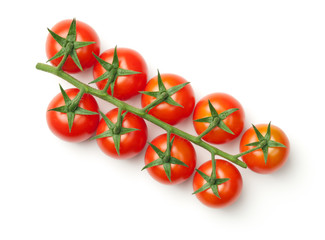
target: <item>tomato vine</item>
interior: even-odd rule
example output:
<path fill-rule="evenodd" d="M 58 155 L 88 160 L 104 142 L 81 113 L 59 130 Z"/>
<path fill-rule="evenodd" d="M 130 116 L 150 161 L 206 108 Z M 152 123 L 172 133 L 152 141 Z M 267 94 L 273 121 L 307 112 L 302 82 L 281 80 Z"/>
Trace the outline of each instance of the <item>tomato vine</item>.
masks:
<path fill-rule="evenodd" d="M 65 80 L 77 88 L 82 89 L 87 93 L 102 99 L 116 106 L 117 107 L 132 113 L 139 116 L 169 132 L 184 138 L 201 147 L 207 150 L 212 154 L 217 155 L 226 159 L 241 167 L 246 168 L 247 166 L 243 161 L 239 160 L 236 156 L 223 151 L 222 150 L 207 143 L 202 140 L 197 136 L 192 135 L 175 127 L 160 120 L 149 114 L 143 109 L 137 108 L 113 97 L 107 93 L 89 86 L 89 85 L 83 83 L 69 74 L 61 70 L 47 64 L 37 63 L 36 68 L 39 70 L 53 74 Z"/>
<path fill-rule="evenodd" d="M 187 117 L 192 113 L 195 101 L 192 89 L 186 80 L 176 75 L 168 74 L 161 75 L 159 71 L 157 77 L 151 79 L 145 88 L 147 69 L 146 63 L 138 53 L 129 49 L 110 49 L 99 56 L 99 42 L 86 40 L 77 42 L 77 22 L 74 18 L 68 28 L 67 21 L 60 22 L 59 27 L 60 31 L 68 31 L 66 38 L 49 29 L 50 41 L 56 40 L 55 50 L 50 48 L 51 55 L 48 61 L 54 65 L 36 63 L 36 69 L 56 75 L 76 87 L 73 99 L 60 87 L 63 105 L 53 106 L 48 112 L 67 115 L 67 121 L 61 124 L 61 129 L 68 128 L 66 135 L 72 134 L 75 115 L 90 116 L 97 115 L 94 126 L 98 126 L 99 114 L 102 118 L 97 129 L 97 135 L 90 139 L 96 139 L 102 149 L 106 154 L 123 158 L 139 153 L 144 147 L 147 137 L 147 127 L 143 119 L 147 120 L 165 130 L 168 134 L 157 137 L 160 148 L 149 142 L 147 153 L 151 151 L 143 169 L 149 169 L 158 180 L 170 184 L 186 180 L 193 172 L 196 161 L 195 151 L 191 143 L 207 150 L 211 155 L 211 161 L 205 163 L 196 171 L 193 183 L 194 193 L 204 204 L 216 207 L 223 206 L 235 200 L 241 191 L 242 181 L 239 171 L 231 164 L 222 160 L 216 160 L 215 156 L 219 156 L 243 168 L 248 168 L 260 173 L 267 173 L 279 168 L 286 161 L 289 150 L 289 143 L 284 133 L 277 127 L 266 126 L 253 127 L 245 133 L 240 144 L 240 153 L 232 155 L 212 145 L 227 142 L 239 136 L 243 129 L 244 121 L 244 113 L 242 107 L 238 101 L 229 95 L 221 93 L 213 93 L 200 100 L 194 110 L 193 121 L 197 136 L 192 135 L 174 126 L 179 121 Z M 118 107 L 105 114 L 96 109 L 92 111 L 82 108 L 79 104 L 84 95 L 95 96 Z M 89 67 L 89 58 L 96 66 L 94 72 L 94 80 L 88 84 L 96 83 L 99 89 L 94 88 L 80 81 L 68 73 L 84 70 L 82 66 Z M 175 137 L 184 151 L 192 156 L 182 161 L 172 156 L 172 150 Z M 142 93 L 142 108 L 135 107 L 123 101 L 139 93 Z M 129 134 L 133 134 L 132 145 L 128 143 L 130 151 L 121 152 L 123 143 L 122 138 Z M 87 25 L 81 23 L 82 27 L 89 31 L 86 35 L 91 39 L 98 39 L 97 34 Z M 171 174 L 174 166 L 183 167 L 178 173 L 182 172 L 183 176 L 175 177 Z M 83 61 L 79 61 L 78 51 L 83 48 L 88 48 L 83 55 Z M 131 63 L 120 63 L 118 50 L 124 60 L 131 56 Z M 120 85 L 117 78 L 128 76 L 129 80 Z M 224 192 L 218 185 L 231 186 L 232 190 Z M 158 112 L 163 109 L 162 104 L 167 105 L 174 110 Z M 126 118 L 131 118 L 134 125 L 130 124 L 123 125 Z M 183 96 L 182 104 L 175 100 L 177 96 Z M 182 139 L 188 143 L 180 143 L 178 139 Z M 159 104 L 160 110 L 154 111 Z M 90 49 L 93 44 L 96 51 Z M 165 174 L 160 173 L 162 167 Z M 131 70 L 127 64 L 132 64 Z M 278 150 L 269 152 L 275 148 Z M 87 137 L 92 133 L 89 131 Z M 162 118 L 166 115 L 167 119 Z"/>

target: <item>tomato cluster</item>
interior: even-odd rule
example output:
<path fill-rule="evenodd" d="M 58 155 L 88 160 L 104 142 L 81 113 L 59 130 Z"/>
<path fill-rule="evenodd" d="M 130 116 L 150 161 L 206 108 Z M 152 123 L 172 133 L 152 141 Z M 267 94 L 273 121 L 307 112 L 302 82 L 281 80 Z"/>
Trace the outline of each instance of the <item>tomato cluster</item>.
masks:
<path fill-rule="evenodd" d="M 143 57 L 137 51 L 126 48 L 113 48 L 100 52 L 100 43 L 97 33 L 88 25 L 75 19 L 60 21 L 50 31 L 46 44 L 46 52 L 51 64 L 57 67 L 57 70 L 72 73 L 76 73 L 82 70 L 93 67 L 93 80 L 90 84 L 96 83 L 97 88 L 112 97 L 121 100 L 127 100 L 141 93 L 142 109 L 132 113 L 121 107 L 113 109 L 105 114 L 100 111 L 95 98 L 83 89 L 74 88 L 61 91 L 49 104 L 46 116 L 49 128 L 54 134 L 65 141 L 78 142 L 84 141 L 90 138 L 96 140 L 100 149 L 109 156 L 118 159 L 132 158 L 141 152 L 146 146 L 148 135 L 147 124 L 141 116 L 147 114 L 165 123 L 167 133 L 157 137 L 148 144 L 145 154 L 144 167 L 155 180 L 164 184 L 178 184 L 189 179 L 195 171 L 193 179 L 193 187 L 194 193 L 201 202 L 210 207 L 223 207 L 231 204 L 239 197 L 243 184 L 242 176 L 234 164 L 222 159 L 215 159 L 216 152 L 211 150 L 211 160 L 205 162 L 196 169 L 197 159 L 195 149 L 191 142 L 201 146 L 203 142 L 210 144 L 223 144 L 232 141 L 240 136 L 244 130 L 245 116 L 244 110 L 239 101 L 229 94 L 216 92 L 205 96 L 196 103 L 193 89 L 186 79 L 178 75 L 167 73 L 159 74 L 148 81 L 148 67 Z M 288 158 L 289 150 L 289 142 L 284 132 L 279 128 L 270 124 L 260 124 L 247 129 L 240 139 L 240 153 L 232 157 L 242 159 L 252 171 L 259 173 L 270 173 L 280 168 Z M 172 126 L 188 119 L 191 114 L 194 128 L 198 136 L 188 139 L 178 136 Z"/>

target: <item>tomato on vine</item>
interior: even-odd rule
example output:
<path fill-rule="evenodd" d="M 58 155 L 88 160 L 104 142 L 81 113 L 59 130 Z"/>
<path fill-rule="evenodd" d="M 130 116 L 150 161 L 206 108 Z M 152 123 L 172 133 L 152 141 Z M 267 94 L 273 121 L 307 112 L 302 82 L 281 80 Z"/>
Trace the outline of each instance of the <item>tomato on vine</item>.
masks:
<path fill-rule="evenodd" d="M 212 174 L 213 164 L 211 160 L 204 163 L 198 168 L 194 176 L 193 181 L 193 185 L 194 193 L 199 200 L 204 204 L 209 207 L 215 208 L 219 208 L 228 206 L 237 200 L 241 192 L 243 183 L 241 174 L 235 166 L 227 161 L 218 159 L 215 162 L 215 177 L 210 177 Z"/>
<path fill-rule="evenodd" d="M 54 66 L 60 66 L 62 70 L 70 73 L 76 73 L 93 66 L 96 60 L 92 53 L 99 54 L 100 48 L 100 41 L 98 36 L 95 30 L 85 23 L 74 19 L 72 20 L 64 20 L 54 25 L 52 29 L 48 29 L 49 33 L 46 42 L 46 53 L 49 60 Z"/>
<path fill-rule="evenodd" d="M 241 139 L 240 146 L 240 152 L 243 154 L 242 159 L 252 171 L 264 174 L 271 173 L 277 170 L 282 167 L 287 160 L 289 155 L 290 147 L 288 138 L 284 132 L 278 127 L 274 125 L 268 124 L 259 124 L 248 129 L 243 135 Z"/>
<path fill-rule="evenodd" d="M 177 184 L 183 182 L 189 178 L 193 174 L 196 164 L 196 155 L 195 150 L 191 143 L 187 140 L 180 137 L 176 135 L 162 134 L 154 139 L 149 145 L 146 152 L 145 157 L 145 167 L 142 169 L 147 169 L 149 174 L 156 180 L 161 183 L 166 184 Z"/>
<path fill-rule="evenodd" d="M 225 207 L 235 202 L 241 193 L 243 181 L 240 173 L 232 163 L 259 173 L 270 173 L 276 171 L 287 161 L 290 147 L 288 138 L 279 127 L 261 124 L 248 129 L 242 137 L 240 144 L 240 153 L 235 155 L 227 153 L 208 143 L 219 144 L 226 143 L 238 137 L 243 130 L 245 115 L 243 108 L 236 99 L 226 93 L 213 93 L 202 98 L 196 105 L 193 89 L 185 79 L 175 74 L 158 74 L 147 83 L 147 64 L 139 53 L 131 49 L 121 48 L 108 49 L 99 56 L 100 43 L 96 32 L 85 23 L 73 19 L 61 21 L 50 30 L 46 43 L 46 53 L 52 66 L 38 63 L 36 68 L 60 77 L 78 88 L 65 90 L 60 86 L 61 92 L 50 102 L 46 115 L 48 126 L 55 135 L 64 140 L 74 142 L 83 141 L 93 136 L 101 150 L 109 156 L 122 159 L 132 158 L 143 150 L 147 142 L 148 132 L 144 118 L 168 132 L 152 140 L 145 153 L 145 165 L 142 170 L 147 169 L 149 174 L 157 181 L 164 184 L 179 184 L 190 178 L 196 166 L 196 154 L 191 142 L 209 151 L 212 160 L 204 163 L 197 169 L 193 179 L 193 193 L 205 205 L 216 208 Z M 93 74 L 94 80 L 89 83 L 96 83 L 99 90 L 88 86 L 70 75 L 63 72 L 76 73 L 94 65 Z M 192 113 L 194 108 L 193 122 L 197 137 L 169 125 L 174 125 L 189 117 Z M 99 111 L 94 95 L 118 107 L 105 114 Z M 141 93 L 141 109 L 118 100 L 127 100 Z M 215 160 L 215 156 L 220 156 L 231 162 L 220 159 Z M 103 118 L 99 121 L 99 114 Z"/>
<path fill-rule="evenodd" d="M 185 119 L 190 116 L 193 110 L 195 103 L 195 99 L 193 90 L 189 83 L 183 78 L 175 74 L 160 74 L 158 70 L 158 75 L 149 80 L 143 92 L 141 100 L 142 107 L 150 114 L 159 119 L 169 124 L 174 125 Z"/>
<path fill-rule="evenodd" d="M 68 89 L 64 91 L 60 85 L 61 93 L 60 93 L 54 97 L 48 106 L 48 110 L 46 114 L 47 123 L 50 129 L 56 136 L 66 141 L 75 142 L 81 142 L 86 140 L 92 136 L 96 130 L 99 122 L 98 105 L 95 99 L 92 95 L 88 94 L 83 94 L 79 89 L 75 88 Z"/>
<path fill-rule="evenodd" d="M 115 108 L 104 115 L 101 111 L 100 113 L 102 117 L 99 124 L 97 129 L 96 136 L 91 139 L 97 139 L 97 144 L 103 152 L 109 156 L 119 159 L 128 159 L 133 157 L 140 153 L 146 144 L 147 138 L 147 126 L 142 118 L 129 112 L 122 111 L 121 109 Z"/>
<path fill-rule="evenodd" d="M 221 144 L 226 143 L 234 139 L 239 136 L 243 129 L 244 125 L 244 120 L 245 116 L 243 108 L 239 102 L 236 99 L 229 95 L 224 93 L 213 93 L 208 95 L 203 98 L 196 104 L 193 115 L 193 121 L 194 127 L 198 135 L 204 140 L 210 143 L 217 144 Z"/>
<path fill-rule="evenodd" d="M 126 100 L 131 98 L 135 96 L 144 89 L 147 82 L 147 71 L 148 73 L 147 65 L 144 59 L 137 51 L 127 48 L 116 48 L 109 49 L 103 52 L 99 57 L 95 55 L 97 61 L 93 69 L 93 76 L 95 80 L 90 83 L 95 83 L 99 89 L 107 91 L 111 95 L 121 100 Z"/>

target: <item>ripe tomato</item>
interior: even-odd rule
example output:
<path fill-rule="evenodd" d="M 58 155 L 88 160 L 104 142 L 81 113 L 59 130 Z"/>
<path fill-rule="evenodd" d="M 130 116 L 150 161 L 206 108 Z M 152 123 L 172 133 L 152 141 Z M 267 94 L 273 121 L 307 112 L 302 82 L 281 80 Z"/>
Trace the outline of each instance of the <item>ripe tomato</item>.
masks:
<path fill-rule="evenodd" d="M 259 149 L 249 153 L 242 156 L 242 159 L 252 171 L 259 173 L 265 174 L 274 172 L 282 166 L 286 161 L 288 157 L 290 149 L 289 141 L 285 133 L 277 126 L 271 125 L 271 136 L 270 140 L 278 142 L 286 146 L 287 147 L 268 147 L 268 157 L 265 165 L 263 150 Z M 244 152 L 250 149 L 254 148 L 254 146 L 244 146 L 250 143 L 257 142 L 258 138 L 253 128 L 249 128 L 243 135 L 241 139 L 240 146 L 240 151 Z M 268 126 L 267 124 L 261 124 L 255 126 L 262 135 L 265 136 Z"/>
<path fill-rule="evenodd" d="M 237 200 L 240 194 L 242 187 L 243 183 L 241 175 L 237 168 L 232 164 L 227 161 L 218 159 L 216 161 L 216 178 L 229 178 L 229 180 L 222 184 L 218 185 L 219 198 L 214 194 L 211 188 L 201 192 L 195 194 L 200 201 L 207 206 L 215 208 L 219 208 L 227 206 L 231 204 Z M 200 189 L 203 185 L 207 183 L 205 179 L 197 172 L 196 172 L 193 179 L 193 187 L 194 191 Z M 212 170 L 212 160 L 206 162 L 199 167 L 199 170 L 206 174 L 206 175 L 211 176 Z"/>
<path fill-rule="evenodd" d="M 147 126 L 143 119 L 129 112 L 125 116 L 122 123 L 122 127 L 127 128 L 134 128 L 139 130 L 124 134 L 120 136 L 120 146 L 119 150 L 120 154 L 117 153 L 114 142 L 113 137 L 108 137 L 100 138 L 96 139 L 98 145 L 103 152 L 109 156 L 116 158 L 123 159 L 128 159 L 133 157 L 140 153 L 145 146 L 147 139 Z M 103 118 L 101 119 L 97 129 L 96 136 L 108 130 L 109 129 Z M 118 107 L 105 114 L 113 123 L 116 123 L 118 115 Z"/>
<path fill-rule="evenodd" d="M 150 110 L 149 113 L 155 117 L 169 124 L 174 125 L 178 123 L 182 120 L 190 116 L 193 110 L 195 103 L 195 99 L 193 90 L 189 83 L 187 85 L 177 92 L 170 97 L 182 106 L 174 106 L 164 102 L 161 103 Z M 183 78 L 174 74 L 161 74 L 162 81 L 168 91 L 169 88 L 188 82 Z M 159 90 L 158 83 L 158 76 L 154 76 L 147 84 L 144 91 L 148 91 L 151 92 Z M 147 106 L 157 98 L 148 95 L 142 94 L 141 102 L 143 107 Z"/>
<path fill-rule="evenodd" d="M 119 62 L 119 68 L 140 72 L 139 74 L 130 75 L 126 76 L 118 76 L 115 83 L 114 90 L 114 97 L 115 97 L 121 100 L 125 100 L 129 99 L 134 96 L 144 89 L 147 81 L 147 65 L 143 57 L 139 53 L 134 50 L 126 48 L 117 48 L 117 54 Z M 114 54 L 114 48 L 104 51 L 99 57 L 105 61 L 111 64 L 113 60 Z M 94 79 L 98 78 L 106 72 L 106 71 L 97 61 L 93 69 L 93 75 Z M 97 87 L 102 90 L 105 86 L 107 82 L 107 79 L 96 83 Z M 109 86 L 108 93 L 111 94 L 111 90 Z"/>
<path fill-rule="evenodd" d="M 211 116 L 208 100 L 210 100 L 211 103 L 216 110 L 218 114 L 230 109 L 235 108 L 239 109 L 231 114 L 226 118 L 223 121 L 227 126 L 234 134 L 229 133 L 223 130 L 218 127 L 216 127 L 203 137 L 203 141 L 204 140 L 210 143 L 217 144 L 222 144 L 230 141 L 234 139 L 239 136 L 243 129 L 244 125 L 244 120 L 245 116 L 243 108 L 239 102 L 236 99 L 229 95 L 224 93 L 213 93 L 208 95 L 203 98 L 196 104 L 193 115 L 193 120 L 209 117 Z M 208 127 L 210 123 L 204 122 L 197 122 L 193 121 L 194 127 L 198 135 L 204 132 Z"/>
<path fill-rule="evenodd" d="M 147 169 L 150 175 L 156 180 L 161 183 L 166 184 L 178 184 L 186 180 L 193 174 L 196 164 L 196 154 L 195 150 L 193 146 L 189 141 L 178 136 L 172 134 L 170 138 L 171 139 L 175 136 L 171 150 L 171 156 L 181 161 L 187 165 L 188 167 L 177 164 L 170 164 L 171 170 L 171 181 L 169 181 L 164 168 L 163 165 L 154 166 Z M 154 139 L 151 143 L 163 152 L 165 152 L 167 148 L 167 134 L 162 134 Z M 158 159 L 159 157 L 152 147 L 148 146 L 145 156 L 145 163 L 146 165 Z"/>
<path fill-rule="evenodd" d="M 53 111 L 47 111 L 46 116 L 48 125 L 51 131 L 58 137 L 66 141 L 73 142 L 81 142 L 88 139 L 93 135 L 97 128 L 99 121 L 99 114 L 95 115 L 75 115 L 71 132 L 69 132 L 68 118 L 66 113 L 64 113 Z M 98 112 L 98 105 L 95 99 L 92 95 L 88 94 L 84 94 L 80 101 L 78 106 L 89 111 Z M 60 93 L 54 97 L 48 106 L 48 110 L 66 105 L 64 99 L 61 93 Z M 65 91 L 68 96 L 71 100 L 79 93 L 79 89 L 76 88 L 66 89 Z"/>
<path fill-rule="evenodd" d="M 85 23 L 77 20 L 76 23 L 76 31 L 77 35 L 76 37 L 76 41 L 81 42 L 94 42 L 96 43 L 83 47 L 79 48 L 76 50 L 78 58 L 83 69 L 84 70 L 93 66 L 96 60 L 92 53 L 99 54 L 100 48 L 100 41 L 98 36 L 94 29 Z M 49 34 L 46 41 L 46 52 L 48 59 L 54 56 L 62 47 L 53 37 Z M 67 36 L 72 20 L 63 20 L 55 25 L 51 30 L 60 36 L 64 38 Z M 62 68 L 62 70 L 71 73 L 76 73 L 81 71 L 74 62 L 70 56 L 69 56 Z M 55 66 L 59 65 L 59 64 L 62 59 L 62 57 L 50 61 Z"/>

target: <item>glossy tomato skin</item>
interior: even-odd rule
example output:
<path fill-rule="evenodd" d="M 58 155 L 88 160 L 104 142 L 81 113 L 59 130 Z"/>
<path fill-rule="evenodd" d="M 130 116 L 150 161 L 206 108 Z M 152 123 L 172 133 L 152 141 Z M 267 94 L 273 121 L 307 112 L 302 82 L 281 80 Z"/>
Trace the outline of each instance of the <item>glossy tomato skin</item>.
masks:
<path fill-rule="evenodd" d="M 150 110 L 149 113 L 155 117 L 171 125 L 174 125 L 185 119 L 189 117 L 193 111 L 195 103 L 195 99 L 193 90 L 189 83 L 187 85 L 177 92 L 170 97 L 184 107 L 174 106 L 169 104 L 165 102 L 161 103 Z M 168 91 L 169 88 L 188 82 L 185 79 L 175 74 L 161 74 L 162 81 Z M 158 91 L 158 76 L 156 76 L 149 80 L 146 86 L 144 91 Z M 143 108 L 152 102 L 157 98 L 143 94 L 142 95 L 141 102 Z"/>
<path fill-rule="evenodd" d="M 263 174 L 268 174 L 273 172 L 277 170 L 282 167 L 287 160 L 289 155 L 290 149 L 290 145 L 289 140 L 285 133 L 278 127 L 274 125 L 271 125 L 271 140 L 281 143 L 287 147 L 285 148 L 281 147 L 269 148 L 268 153 L 267 163 L 265 165 L 264 156 L 262 150 L 260 149 L 257 150 L 242 156 L 242 160 L 247 164 L 248 168 L 255 172 Z M 244 152 L 254 147 L 252 146 L 244 146 L 247 144 L 258 141 L 258 139 L 253 128 L 249 128 L 243 135 L 241 139 L 240 146 L 240 151 Z M 268 124 L 261 124 L 254 126 L 259 130 L 264 137 L 267 131 Z"/>
<path fill-rule="evenodd" d="M 59 112 L 53 111 L 47 111 L 46 116 L 47 122 L 50 129 L 55 135 L 63 140 L 71 142 L 81 142 L 86 140 L 92 136 L 95 132 L 97 128 L 99 121 L 99 114 L 95 115 L 77 115 L 76 113 L 71 131 L 70 133 L 69 130 L 67 114 Z M 78 106 L 87 110 L 95 112 L 98 112 L 98 105 L 95 99 L 92 95 L 88 94 L 84 94 L 80 101 Z M 61 93 L 58 93 L 52 100 L 48 106 L 48 110 L 65 105 L 63 97 Z M 71 100 L 79 93 L 79 89 L 75 88 L 65 90 L 67 94 Z"/>
<path fill-rule="evenodd" d="M 236 167 L 232 164 L 227 161 L 218 159 L 216 161 L 216 174 L 217 178 L 227 178 L 231 179 L 222 184 L 218 185 L 219 198 L 213 193 L 211 189 L 208 189 L 204 191 L 197 193 L 196 196 L 203 204 L 209 207 L 216 208 L 220 208 L 225 207 L 230 205 L 236 201 L 240 195 L 242 189 L 243 183 L 242 177 L 240 173 Z M 193 187 L 194 191 L 195 191 L 202 187 L 206 182 L 201 176 L 198 172 L 196 172 L 193 179 Z M 206 162 L 199 167 L 199 170 L 206 174 L 210 177 L 212 170 L 212 160 Z"/>
<path fill-rule="evenodd" d="M 119 63 L 119 68 L 141 72 L 137 74 L 125 76 L 119 76 L 115 82 L 114 91 L 114 97 L 115 97 L 121 100 L 126 100 L 131 98 L 135 96 L 144 89 L 147 82 L 147 76 L 148 72 L 147 65 L 144 59 L 137 51 L 127 48 L 117 48 L 117 52 Z M 104 51 L 100 56 L 100 58 L 109 63 L 112 63 L 114 55 L 114 48 Z M 98 78 L 107 71 L 97 62 L 94 66 L 93 71 L 93 75 L 94 79 Z M 104 89 L 104 88 L 108 80 L 104 80 L 96 83 L 99 89 Z M 108 92 L 111 95 L 111 91 L 109 87 Z"/>
<path fill-rule="evenodd" d="M 196 164 L 196 153 L 194 148 L 192 144 L 187 140 L 175 135 L 171 134 L 170 140 L 175 136 L 175 137 L 171 151 L 171 156 L 176 158 L 185 163 L 188 167 L 183 166 L 175 164 L 171 164 L 171 180 L 170 182 L 167 176 L 162 165 L 152 167 L 147 169 L 149 174 L 157 181 L 164 184 L 170 185 L 177 184 L 181 183 L 185 181 L 193 174 Z M 163 152 L 165 152 L 167 147 L 167 134 L 162 134 L 154 139 L 151 143 L 157 147 Z M 150 163 L 159 158 L 155 151 L 153 150 L 151 146 L 148 146 L 145 156 L 145 165 Z"/>
<path fill-rule="evenodd" d="M 239 110 L 231 114 L 223 121 L 230 129 L 234 134 L 226 132 L 218 127 L 215 128 L 203 137 L 203 141 L 204 140 L 210 143 L 217 144 L 221 144 L 226 143 L 238 137 L 242 131 L 244 127 L 244 123 L 245 115 L 242 105 L 233 97 L 225 93 L 213 93 L 204 97 L 196 104 L 193 115 L 193 120 L 199 119 L 211 116 L 208 101 L 209 100 L 219 114 L 229 109 L 234 108 L 238 108 Z M 207 129 L 210 123 L 200 122 L 193 122 L 196 131 L 198 135 L 199 135 Z"/>
<path fill-rule="evenodd" d="M 77 20 L 76 23 L 76 28 L 77 36 L 76 41 L 90 41 L 96 43 L 77 49 L 76 51 L 81 65 L 84 70 L 93 66 L 96 60 L 92 53 L 99 54 L 100 50 L 100 41 L 98 36 L 94 29 L 85 23 Z M 49 60 L 52 57 L 62 48 L 60 44 L 54 40 L 54 38 L 49 34 L 46 41 L 46 53 Z M 51 30 L 57 34 L 64 38 L 67 36 L 69 29 L 72 20 L 63 20 L 55 25 Z M 62 70 L 71 73 L 77 73 L 81 71 L 74 62 L 70 56 L 69 56 L 62 68 Z M 61 57 L 51 61 L 51 64 L 55 66 L 59 65 L 59 64 L 63 57 Z"/>
<path fill-rule="evenodd" d="M 112 137 L 98 138 L 97 143 L 101 150 L 106 154 L 111 157 L 118 159 L 127 159 L 131 158 L 135 156 L 141 152 L 145 146 L 147 141 L 147 126 L 143 119 L 129 112 L 125 116 L 122 123 L 122 127 L 129 128 L 135 128 L 139 131 L 135 131 L 125 134 L 121 135 L 120 147 L 119 151 L 121 152 L 119 156 L 115 147 L 114 142 Z M 118 115 L 118 107 L 108 112 L 106 115 L 113 123 L 116 123 Z M 96 136 L 108 130 L 108 128 L 104 120 L 101 119 L 97 129 Z"/>

